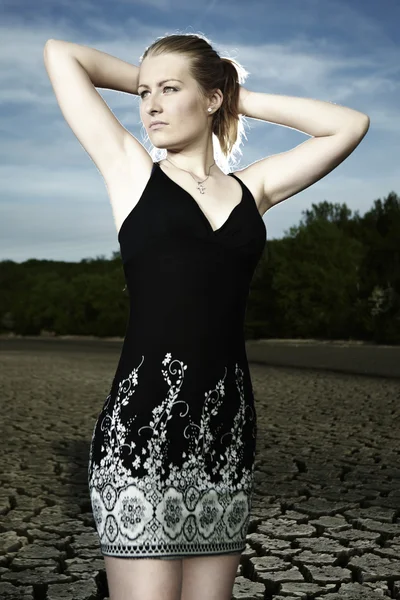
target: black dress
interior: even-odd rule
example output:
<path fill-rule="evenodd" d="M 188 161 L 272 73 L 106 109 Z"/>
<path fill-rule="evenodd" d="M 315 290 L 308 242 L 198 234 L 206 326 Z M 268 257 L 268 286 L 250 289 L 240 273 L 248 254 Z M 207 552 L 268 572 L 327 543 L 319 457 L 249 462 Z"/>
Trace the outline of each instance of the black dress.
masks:
<path fill-rule="evenodd" d="M 257 424 L 252 384 L 245 350 L 244 321 L 250 283 L 266 242 L 266 228 L 250 190 L 238 177 L 229 172 L 242 186 L 242 198 L 222 226 L 214 231 L 196 200 L 156 164 L 140 199 L 122 224 L 118 236 L 130 303 L 130 313 L 120 358 L 110 390 L 94 427 L 89 455 L 88 480 L 92 509 L 103 555 L 132 558 L 180 558 L 199 555 L 239 554 L 245 549 L 252 495 Z"/>

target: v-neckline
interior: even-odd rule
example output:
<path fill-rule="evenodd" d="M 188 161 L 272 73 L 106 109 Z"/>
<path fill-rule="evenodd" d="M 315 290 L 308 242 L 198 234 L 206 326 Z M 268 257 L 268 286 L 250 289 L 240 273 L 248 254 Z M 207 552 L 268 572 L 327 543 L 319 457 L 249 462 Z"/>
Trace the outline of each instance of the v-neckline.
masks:
<path fill-rule="evenodd" d="M 232 176 L 237 179 L 240 185 L 242 190 L 242 194 L 240 202 L 236 205 L 233 208 L 226 219 L 221 226 L 214 230 L 209 220 L 204 212 L 201 208 L 199 204 L 192 195 L 179 184 L 166 174 L 163 170 L 158 162 L 154 163 L 157 165 L 162 174 L 174 184 L 181 190 L 190 198 L 197 208 L 205 223 L 211 235 L 217 235 L 220 231 L 226 227 L 232 216 L 235 211 L 243 204 L 244 196 L 245 191 L 243 186 L 241 180 L 232 173 L 227 174 Z"/>

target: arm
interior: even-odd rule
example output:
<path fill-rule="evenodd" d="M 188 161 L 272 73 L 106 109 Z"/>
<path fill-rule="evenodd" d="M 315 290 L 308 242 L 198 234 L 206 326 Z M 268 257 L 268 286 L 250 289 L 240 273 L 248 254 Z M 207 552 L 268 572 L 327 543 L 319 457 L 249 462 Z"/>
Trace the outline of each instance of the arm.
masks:
<path fill-rule="evenodd" d="M 256 188 L 260 190 L 261 203 L 264 213 L 273 206 L 305 189 L 324 177 L 348 157 L 360 143 L 368 131 L 370 120 L 366 114 L 355 110 L 328 102 L 306 98 L 275 95 L 247 90 L 241 86 L 239 100 L 239 113 L 252 118 L 260 119 L 302 131 L 312 137 L 289 151 L 269 156 L 252 164 L 245 169 L 253 180 Z"/>
<path fill-rule="evenodd" d="M 45 43 L 45 54 L 50 47 L 56 47 L 62 49 L 70 55 L 74 57 L 87 73 L 92 84 L 96 87 L 126 92 L 137 95 L 137 90 L 139 71 L 139 67 L 106 53 L 90 47 L 66 41 L 50 39 Z"/>
<path fill-rule="evenodd" d="M 329 102 L 307 98 L 270 94 L 247 90 L 241 86 L 239 105 L 239 113 L 249 117 L 266 121 L 295 129 L 315 137 L 328 136 L 351 129 L 358 131 L 369 126 L 369 117 L 365 114 L 356 110 Z"/>
<path fill-rule="evenodd" d="M 120 123 L 96 89 L 96 86 L 125 92 L 133 94 L 137 93 L 138 67 L 95 49 L 64 41 L 49 39 L 44 48 L 44 63 L 62 113 L 68 124 L 107 182 L 111 179 L 113 173 L 123 164 L 127 151 L 128 137 L 130 151 L 139 172 L 147 167 L 149 160 L 148 153 L 143 147 Z"/>

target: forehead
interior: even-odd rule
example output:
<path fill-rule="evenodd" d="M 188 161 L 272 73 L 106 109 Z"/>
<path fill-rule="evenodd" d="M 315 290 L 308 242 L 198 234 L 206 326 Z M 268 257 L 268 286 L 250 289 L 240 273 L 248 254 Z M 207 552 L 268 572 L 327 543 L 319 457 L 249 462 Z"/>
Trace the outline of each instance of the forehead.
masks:
<path fill-rule="evenodd" d="M 190 79 L 190 76 L 188 72 L 188 58 L 181 55 L 169 53 L 157 56 L 147 56 L 143 61 L 140 68 L 139 84 L 156 85 L 160 79 L 177 78 L 184 81 Z"/>

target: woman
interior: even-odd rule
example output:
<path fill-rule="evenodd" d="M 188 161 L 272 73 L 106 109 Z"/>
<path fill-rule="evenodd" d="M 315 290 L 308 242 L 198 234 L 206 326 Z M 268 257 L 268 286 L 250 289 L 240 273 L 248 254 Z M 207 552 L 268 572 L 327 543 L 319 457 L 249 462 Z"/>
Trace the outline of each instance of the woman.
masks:
<path fill-rule="evenodd" d="M 256 93 L 241 86 L 247 72 L 235 61 L 220 57 L 204 36 L 179 34 L 160 38 L 146 50 L 138 67 L 88 47 L 52 39 L 45 45 L 45 65 L 63 115 L 104 178 L 111 201 L 130 300 L 130 315 L 121 355 L 110 390 L 94 428 L 90 451 L 88 480 L 94 517 L 105 562 L 111 600 L 141 599 L 188 600 L 230 599 L 241 553 L 245 548 L 251 506 L 257 426 L 252 385 L 245 350 L 243 327 L 250 282 L 267 240 L 263 215 L 275 205 L 313 184 L 335 168 L 357 147 L 369 128 L 369 117 L 355 110 L 316 100 Z M 265 120 L 300 130 L 313 137 L 290 151 L 262 159 L 235 173 L 225 174 L 215 161 L 213 142 L 218 140 L 222 157 L 229 160 L 241 140 L 243 116 Z M 141 95 L 140 115 L 153 146 L 166 151 L 164 160 L 154 163 L 146 149 L 120 124 L 96 90 L 96 86 Z"/>

